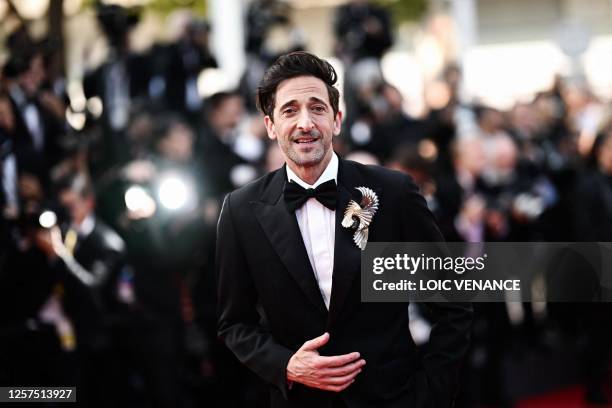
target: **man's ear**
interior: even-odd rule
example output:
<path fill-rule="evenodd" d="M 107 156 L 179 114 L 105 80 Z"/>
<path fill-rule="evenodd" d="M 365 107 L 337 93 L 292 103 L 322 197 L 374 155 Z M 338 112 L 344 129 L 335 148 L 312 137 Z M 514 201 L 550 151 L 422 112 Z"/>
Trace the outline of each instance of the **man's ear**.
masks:
<path fill-rule="evenodd" d="M 275 126 L 273 120 L 269 117 L 271 116 L 266 115 L 264 118 L 264 121 L 268 136 L 270 139 L 274 140 L 276 139 Z"/>
<path fill-rule="evenodd" d="M 334 136 L 338 136 L 340 134 L 341 130 L 342 119 L 343 115 L 342 111 L 338 111 L 334 119 L 333 128 L 333 134 Z"/>

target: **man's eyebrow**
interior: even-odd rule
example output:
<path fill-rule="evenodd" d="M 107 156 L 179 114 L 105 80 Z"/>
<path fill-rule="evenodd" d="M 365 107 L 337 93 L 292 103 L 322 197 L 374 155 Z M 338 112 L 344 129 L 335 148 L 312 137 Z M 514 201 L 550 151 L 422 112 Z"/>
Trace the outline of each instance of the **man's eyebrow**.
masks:
<path fill-rule="evenodd" d="M 293 99 L 285 103 L 281 106 L 280 105 L 279 111 L 283 110 L 287 107 L 293 105 L 297 103 L 297 100 Z M 319 98 L 315 97 L 310 97 L 309 100 L 310 103 L 314 102 L 324 104 L 325 106 L 329 106 L 327 102 Z"/>
<path fill-rule="evenodd" d="M 311 97 L 309 100 L 310 102 L 314 102 L 324 104 L 326 106 L 329 104 L 325 101 L 319 98 L 315 97 Z"/>
<path fill-rule="evenodd" d="M 283 104 L 279 109 L 279 111 L 281 111 L 285 109 L 287 107 L 293 105 L 297 102 L 295 99 L 293 99 Z"/>

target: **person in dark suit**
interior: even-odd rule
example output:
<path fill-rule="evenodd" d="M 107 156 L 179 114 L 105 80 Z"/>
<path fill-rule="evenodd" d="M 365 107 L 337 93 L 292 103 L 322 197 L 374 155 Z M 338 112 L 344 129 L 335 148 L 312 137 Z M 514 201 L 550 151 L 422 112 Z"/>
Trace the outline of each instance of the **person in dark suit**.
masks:
<path fill-rule="evenodd" d="M 114 230 L 95 215 L 95 198 L 93 188 L 86 175 L 77 173 L 60 180 L 58 188 L 58 200 L 68 214 L 70 222 L 58 249 L 71 279 L 64 284 L 73 289 L 89 299 L 76 302 L 75 312 L 83 315 L 85 303 L 90 303 L 93 309 L 91 314 L 82 316 L 83 330 L 87 329 L 87 335 L 83 332 L 81 337 L 83 341 L 96 341 L 91 337 L 100 330 L 90 326 L 102 322 L 111 313 L 122 309 L 128 301 L 119 297 L 118 282 L 122 273 L 128 273 L 129 268 L 126 263 L 127 256 L 124 241 Z"/>
<path fill-rule="evenodd" d="M 244 115 L 244 103 L 243 98 L 238 92 L 219 92 L 209 97 L 205 103 L 205 121 L 199 132 L 199 139 L 196 147 L 197 153 L 201 159 L 208 189 L 214 196 L 220 199 L 228 192 L 246 183 L 240 175 L 240 171 L 245 169 L 253 176 L 246 181 L 252 181 L 257 174 L 252 164 L 238 154 L 235 147 L 239 134 L 239 125 Z"/>
<path fill-rule="evenodd" d="M 168 106 L 177 111 L 194 115 L 201 109 L 202 101 L 197 88 L 197 79 L 201 71 L 206 68 L 218 68 L 218 63 L 209 50 L 208 43 L 210 28 L 206 22 L 191 21 L 185 28 L 183 33 L 177 42 L 167 47 L 166 52 L 166 61 L 164 69 L 165 92 Z"/>
<path fill-rule="evenodd" d="M 31 52 L 11 58 L 5 70 L 5 74 L 8 80 L 8 98 L 10 102 L 13 129 L 10 131 L 19 173 L 26 173 L 36 176 L 44 186 L 50 185 L 49 174 L 51 168 L 58 163 L 63 156 L 63 150 L 59 142 L 64 130 L 63 110 L 60 114 L 55 97 L 41 88 L 45 76 L 42 55 L 36 52 Z"/>
<path fill-rule="evenodd" d="M 68 218 L 66 231 L 61 236 L 57 226 L 52 233 L 53 248 L 63 267 L 62 282 L 62 298 L 63 308 L 74 324 L 76 340 L 78 383 L 81 392 L 79 398 L 88 406 L 103 406 L 116 405 L 123 399 L 126 371 L 121 356 L 126 340 L 124 327 L 128 325 L 131 307 L 135 300 L 134 293 L 127 285 L 127 278 L 132 278 L 132 272 L 127 263 L 126 247 L 124 241 L 114 230 L 95 215 L 95 197 L 93 188 L 86 175 L 77 173 L 60 180 L 57 187 L 57 197 Z"/>
<path fill-rule="evenodd" d="M 472 310 L 469 304 L 428 304 L 434 324 L 427 350 L 421 360 L 409 332 L 407 305 L 398 303 L 361 303 L 360 298 L 360 250 L 353 242 L 353 230 L 341 227 L 342 214 L 351 199 L 361 201 L 356 187 L 367 186 L 376 192 L 381 204 L 369 227 L 369 241 L 443 241 L 442 236 L 424 200 L 409 177 L 393 171 L 339 159 L 332 149 L 332 138 L 340 132 L 342 114 L 338 109 L 339 94 L 334 86 L 337 76 L 330 64 L 309 53 L 295 52 L 280 57 L 267 71 L 258 90 L 258 105 L 263 112 L 269 138 L 277 140 L 286 160 L 285 166 L 226 196 L 219 220 L 216 254 L 219 304 L 219 336 L 240 361 L 270 384 L 271 407 L 442 407 L 451 405 L 460 363 L 468 347 Z"/>
<path fill-rule="evenodd" d="M 91 159 L 95 177 L 99 171 L 111 167 L 118 162 L 127 161 L 125 145 L 125 133 L 129 125 L 130 115 L 136 106 L 139 99 L 144 99 L 148 95 L 151 76 L 151 69 L 154 63 L 147 55 L 132 53 L 130 47 L 129 34 L 138 22 L 138 17 L 129 10 L 117 5 L 98 4 L 97 9 L 97 17 L 101 27 L 107 38 L 109 45 L 109 55 L 105 62 L 91 71 L 85 73 L 83 81 L 83 91 L 86 99 L 98 98 L 102 105 L 101 115 L 95 120 L 102 127 L 103 137 L 99 146 L 93 149 Z"/>
<path fill-rule="evenodd" d="M 573 197 L 573 228 L 576 240 L 587 242 L 609 242 L 612 238 L 612 123 L 609 123 L 597 137 L 592 148 L 587 168 L 578 178 Z M 611 308 L 608 303 L 578 303 L 573 305 L 573 315 L 585 334 L 586 345 L 583 358 L 585 376 L 584 380 L 585 392 L 585 398 L 588 403 L 602 405 L 609 404 L 609 399 L 606 395 L 604 389 L 607 373 L 607 364 L 612 354 L 612 331 L 609 324 Z M 573 269 L 581 272 L 579 281 L 584 282 L 584 272 L 591 272 L 591 268 Z M 559 314 L 565 312 L 557 306 Z"/>

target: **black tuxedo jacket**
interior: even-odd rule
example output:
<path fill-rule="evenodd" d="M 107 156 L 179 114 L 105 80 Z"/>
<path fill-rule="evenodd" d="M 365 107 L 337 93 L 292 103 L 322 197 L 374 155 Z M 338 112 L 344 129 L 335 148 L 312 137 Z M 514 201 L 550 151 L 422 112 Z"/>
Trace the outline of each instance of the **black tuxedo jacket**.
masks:
<path fill-rule="evenodd" d="M 38 111 L 40 120 L 40 124 L 43 135 L 44 143 L 42 151 L 37 151 L 34 146 L 34 139 L 26 124 L 22 110 L 15 100 L 12 97 L 10 100 L 15 119 L 15 129 L 13 134 L 14 150 L 17 160 L 19 172 L 25 172 L 30 173 L 38 177 L 44 189 L 51 184 L 49 178 L 50 169 L 61 160 L 63 152 L 59 140 L 63 131 L 63 124 L 37 102 L 34 103 Z"/>
<path fill-rule="evenodd" d="M 323 355 L 336 355 L 358 351 L 367 363 L 352 385 L 338 396 L 350 407 L 378 407 L 449 406 L 452 400 L 459 365 L 468 347 L 472 310 L 469 304 L 427 304 L 435 321 L 425 358 L 419 359 L 408 326 L 407 304 L 397 303 L 361 303 L 360 298 L 360 251 L 352 241 L 353 231 L 341 226 L 342 213 L 351 199 L 360 200 L 360 194 L 354 187 L 364 186 L 372 188 L 378 195 L 380 204 L 369 229 L 369 241 L 443 241 L 432 215 L 411 179 L 400 173 L 375 166 L 366 166 L 341 159 L 339 164 L 333 280 L 329 312 L 325 306 L 306 251 L 295 215 L 287 209 L 282 194 L 287 175 L 284 167 L 228 195 L 225 200 L 218 225 L 217 262 L 219 305 L 219 335 L 241 362 L 271 384 L 272 407 L 324 407 L 338 395 L 296 384 L 289 389 L 286 379 L 286 366 L 291 356 L 306 341 L 329 331 L 331 340 L 319 351 Z"/>
<path fill-rule="evenodd" d="M 93 278 L 92 283 L 86 283 L 77 278 L 77 274 L 70 270 L 75 266 L 65 265 L 63 282 L 64 286 L 64 308 L 73 321 L 77 332 L 77 340 L 80 346 L 99 347 L 105 347 L 109 343 L 108 330 L 116 315 L 125 311 L 117 296 L 117 287 L 121 271 L 126 265 L 125 243 L 116 232 L 96 217 L 94 228 L 88 236 L 78 238 L 74 253 L 74 258 L 83 272 Z"/>

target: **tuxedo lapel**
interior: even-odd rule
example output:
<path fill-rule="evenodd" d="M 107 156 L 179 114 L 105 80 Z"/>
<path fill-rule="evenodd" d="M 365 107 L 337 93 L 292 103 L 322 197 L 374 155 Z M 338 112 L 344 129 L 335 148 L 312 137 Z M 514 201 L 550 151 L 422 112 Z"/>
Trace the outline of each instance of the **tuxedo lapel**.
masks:
<path fill-rule="evenodd" d="M 277 254 L 288 271 L 296 281 L 310 301 L 319 312 L 327 315 L 327 309 L 325 305 L 301 235 L 295 214 L 289 211 L 282 197 L 283 188 L 286 181 L 286 169 L 283 167 L 276 172 L 269 184 L 265 189 L 260 200 L 251 202 L 255 215 Z"/>
<path fill-rule="evenodd" d="M 354 188 L 363 185 L 361 178 L 354 170 L 350 164 L 343 160 L 340 160 L 338 178 L 338 197 L 336 211 L 335 231 L 334 264 L 332 283 L 332 290 L 328 323 L 330 327 L 336 320 L 349 292 L 354 280 L 360 275 L 361 255 L 361 251 L 353 241 L 354 230 L 348 228 L 344 228 L 341 224 L 344 212 L 350 200 L 360 201 L 360 193 Z"/>

